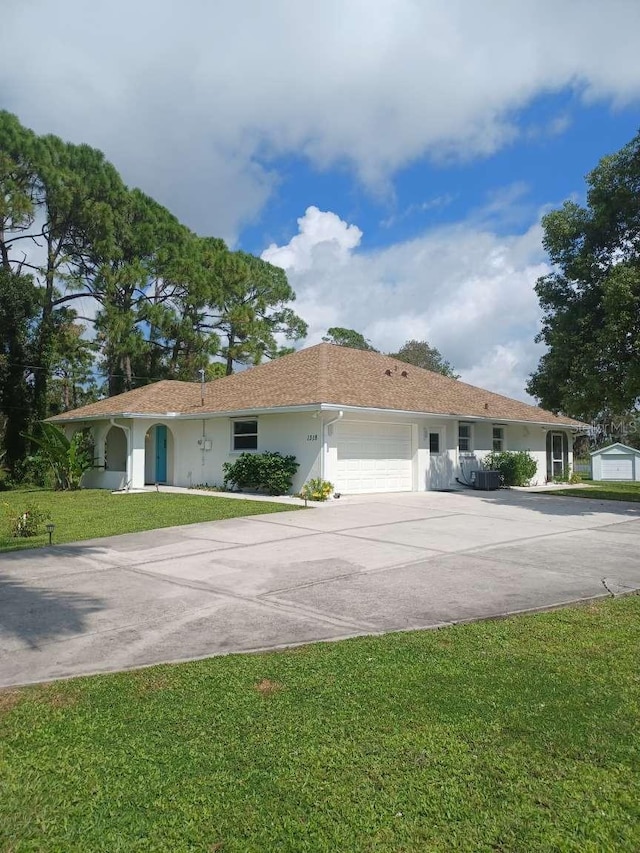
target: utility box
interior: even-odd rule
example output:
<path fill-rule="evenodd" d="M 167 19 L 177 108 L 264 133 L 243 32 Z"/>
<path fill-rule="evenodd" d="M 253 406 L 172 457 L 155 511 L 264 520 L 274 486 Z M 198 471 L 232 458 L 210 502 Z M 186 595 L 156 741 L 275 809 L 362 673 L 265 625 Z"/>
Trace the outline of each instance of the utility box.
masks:
<path fill-rule="evenodd" d="M 475 474 L 473 485 L 474 489 L 479 490 L 496 490 L 500 488 L 500 472 L 491 470 L 477 470 Z"/>

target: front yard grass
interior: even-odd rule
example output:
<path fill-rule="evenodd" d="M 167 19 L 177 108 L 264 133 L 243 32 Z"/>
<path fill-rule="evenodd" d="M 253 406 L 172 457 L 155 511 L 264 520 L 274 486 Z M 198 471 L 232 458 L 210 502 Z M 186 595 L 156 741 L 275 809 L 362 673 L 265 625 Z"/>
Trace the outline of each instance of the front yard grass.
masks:
<path fill-rule="evenodd" d="M 313 645 L 276 653 L 232 656 L 0 692 L 0 850 L 126 851 L 193 851 L 229 853 L 357 851 L 499 851 L 503 853 L 636 851 L 640 850 L 640 677 L 640 597 L 634 596 L 529 616 L 441 629 Z"/>
<path fill-rule="evenodd" d="M 161 493 L 113 494 L 104 490 L 84 490 L 72 492 L 59 492 L 40 490 L 0 493 L 0 552 L 42 546 L 49 541 L 43 524 L 37 537 L 25 538 L 11 537 L 9 514 L 22 512 L 30 503 L 50 514 L 55 527 L 53 541 L 57 544 L 178 525 L 298 509 L 294 506 L 272 502 L 219 497 Z"/>
<path fill-rule="evenodd" d="M 627 501 L 636 502 L 640 501 L 640 482 L 617 482 L 584 480 L 585 486 L 577 488 L 569 486 L 565 488 L 542 493 L 545 494 L 605 500 Z"/>

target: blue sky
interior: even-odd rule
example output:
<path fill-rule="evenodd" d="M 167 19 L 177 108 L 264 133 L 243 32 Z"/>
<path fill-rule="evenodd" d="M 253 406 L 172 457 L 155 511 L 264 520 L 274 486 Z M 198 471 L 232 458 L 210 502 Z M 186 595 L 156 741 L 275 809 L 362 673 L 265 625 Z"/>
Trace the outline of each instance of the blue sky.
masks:
<path fill-rule="evenodd" d="M 261 253 L 266 243 L 285 241 L 297 230 L 296 220 L 309 205 L 336 212 L 346 221 L 357 223 L 364 233 L 361 245 L 363 249 L 383 247 L 418 236 L 426 229 L 463 220 L 472 212 L 482 210 L 494 198 L 512 189 L 517 197 L 503 217 L 495 217 L 494 223 L 497 233 L 509 233 L 514 226 L 525 225 L 544 207 L 560 205 L 568 197 L 584 202 L 586 175 L 604 155 L 618 150 L 640 130 L 640 100 L 620 110 L 604 102 L 587 106 L 570 90 L 550 96 L 542 96 L 520 111 L 514 119 L 525 133 L 530 128 L 531 138 L 518 139 L 491 155 L 463 162 L 435 163 L 427 156 L 394 174 L 392 189 L 381 194 L 367 190 L 346 167 L 321 170 L 312 167 L 305 159 L 292 155 L 270 162 L 280 178 L 268 206 L 259 215 L 255 223 L 244 226 L 238 239 L 246 251 Z M 561 125 L 557 130 L 535 133 L 555 120 Z"/>
<path fill-rule="evenodd" d="M 306 344 L 316 343 L 331 324 L 357 328 L 382 350 L 393 351 L 409 338 L 428 339 L 468 381 L 525 400 L 524 384 L 543 351 L 534 341 L 541 320 L 533 284 L 549 270 L 542 246 L 541 215 L 567 198 L 584 199 L 584 177 L 603 155 L 620 149 L 640 128 L 640 72 L 636 40 L 624 35 L 640 32 L 640 4 L 635 0 L 485 0 L 278 0 L 154 1 L 33 0 L 13 5 L 3 12 L 6 31 L 16 33 L 0 53 L 0 107 L 14 111 L 27 126 L 101 148 L 130 184 L 140 186 L 201 234 L 213 234 L 284 267 L 297 296 L 296 309 L 310 325 Z M 25 35 L 48 33 L 29 54 L 24 53 Z"/>

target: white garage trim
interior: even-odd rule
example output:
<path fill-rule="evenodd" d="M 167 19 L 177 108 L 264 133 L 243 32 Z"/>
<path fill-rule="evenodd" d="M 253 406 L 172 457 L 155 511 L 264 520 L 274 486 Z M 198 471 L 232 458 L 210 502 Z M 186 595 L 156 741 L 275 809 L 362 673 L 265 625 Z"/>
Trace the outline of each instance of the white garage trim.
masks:
<path fill-rule="evenodd" d="M 336 491 L 348 494 L 374 492 L 412 491 L 414 487 L 412 423 L 385 423 L 381 422 L 367 423 L 360 421 L 342 421 L 335 426 L 336 459 L 333 480 Z"/>

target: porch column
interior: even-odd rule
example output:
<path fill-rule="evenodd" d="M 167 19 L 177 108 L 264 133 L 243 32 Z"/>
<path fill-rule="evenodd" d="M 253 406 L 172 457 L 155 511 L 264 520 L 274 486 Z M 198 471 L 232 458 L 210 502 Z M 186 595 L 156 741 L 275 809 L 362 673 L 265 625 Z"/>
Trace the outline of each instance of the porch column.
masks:
<path fill-rule="evenodd" d="M 105 461 L 105 446 L 107 433 L 111 427 L 110 423 L 99 422 L 92 426 L 92 430 L 94 446 L 94 466 L 104 471 Z"/>
<path fill-rule="evenodd" d="M 134 420 L 129 423 L 128 440 L 128 468 L 127 475 L 130 483 L 130 487 L 136 489 L 145 487 L 145 440 L 146 428 L 144 423 L 138 420 Z"/>

